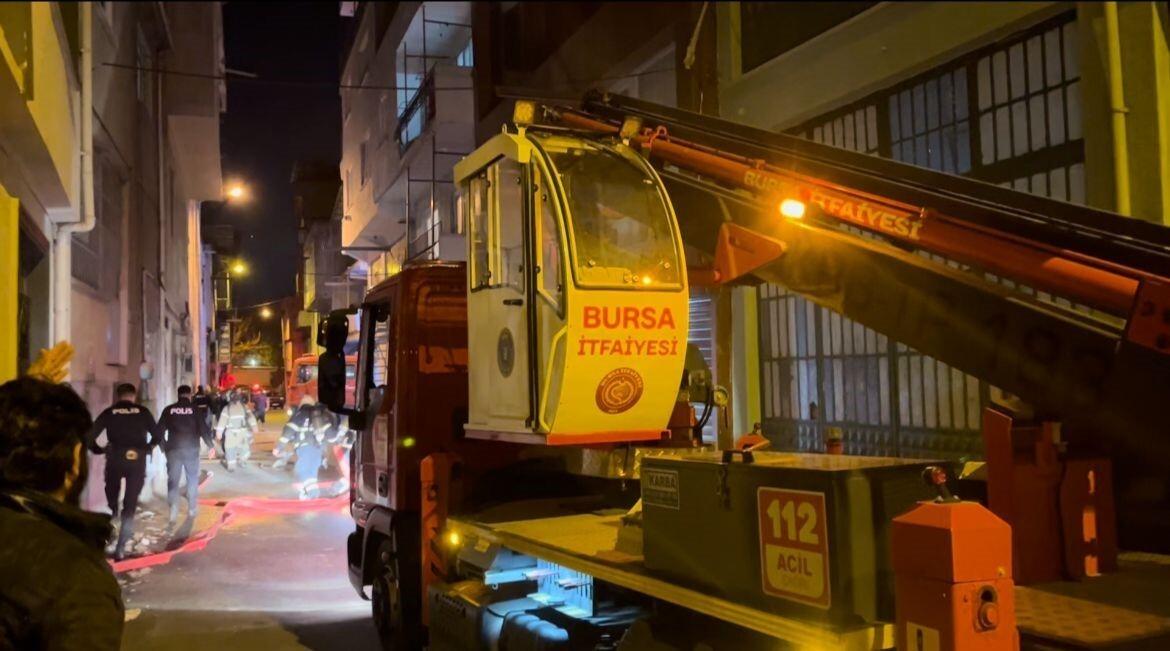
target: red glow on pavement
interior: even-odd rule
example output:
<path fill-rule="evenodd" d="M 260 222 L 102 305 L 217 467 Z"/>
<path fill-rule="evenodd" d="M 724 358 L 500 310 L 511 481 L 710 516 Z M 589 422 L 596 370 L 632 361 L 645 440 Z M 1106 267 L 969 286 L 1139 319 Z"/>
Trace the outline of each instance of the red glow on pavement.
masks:
<path fill-rule="evenodd" d="M 118 573 L 166 564 L 178 554 L 203 550 L 220 530 L 239 516 L 255 515 L 292 514 L 334 510 L 340 506 L 348 512 L 348 494 L 343 494 L 336 497 L 305 500 L 244 497 L 223 501 L 212 499 L 199 499 L 200 504 L 206 506 L 223 506 L 223 511 L 220 517 L 212 526 L 189 537 L 179 546 L 174 549 L 148 555 L 110 562 L 114 572 Z M 329 488 L 328 484 L 323 483 L 321 488 Z"/>

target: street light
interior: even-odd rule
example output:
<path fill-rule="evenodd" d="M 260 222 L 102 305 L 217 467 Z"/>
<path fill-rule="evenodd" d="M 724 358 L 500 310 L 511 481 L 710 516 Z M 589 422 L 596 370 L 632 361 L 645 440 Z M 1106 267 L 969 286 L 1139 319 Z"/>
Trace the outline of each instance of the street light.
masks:
<path fill-rule="evenodd" d="M 248 268 L 245 262 L 241 260 L 236 260 L 231 264 L 230 268 L 230 272 L 238 276 L 241 275 L 246 275 L 248 272 Z"/>
<path fill-rule="evenodd" d="M 229 183 L 225 189 L 225 199 L 230 203 L 241 203 L 247 201 L 249 194 L 247 186 L 237 180 Z"/>
<path fill-rule="evenodd" d="M 272 311 L 269 307 L 265 306 L 259 312 L 260 317 L 263 319 L 268 319 L 272 317 Z"/>

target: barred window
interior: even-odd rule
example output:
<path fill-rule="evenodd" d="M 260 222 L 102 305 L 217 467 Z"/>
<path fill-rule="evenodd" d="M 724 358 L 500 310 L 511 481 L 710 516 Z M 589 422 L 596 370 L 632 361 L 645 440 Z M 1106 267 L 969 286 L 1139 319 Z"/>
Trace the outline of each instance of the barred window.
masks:
<path fill-rule="evenodd" d="M 959 174 L 1061 200 L 1084 203 L 1084 159 L 1079 70 L 1074 13 L 1070 12 L 1046 21 L 1010 39 L 965 56 L 792 129 L 791 133 L 833 146 L 877 155 L 945 172 Z M 784 449 L 821 450 L 826 427 L 841 428 L 847 453 L 956 458 L 981 451 L 980 416 L 989 388 L 979 380 L 775 285 L 759 288 L 762 413 L 766 430 Z M 1088 309 L 985 274 L 991 280 L 1072 309 Z M 963 265 L 920 251 L 933 261 L 960 269 Z M 844 225 L 859 236 L 877 237 Z"/>
<path fill-rule="evenodd" d="M 73 234 L 72 267 L 73 277 L 93 289 L 104 299 L 112 299 L 117 297 L 122 257 L 122 228 L 125 184 L 117 170 L 104 158 L 99 157 L 96 166 L 95 185 L 95 226 L 90 232 Z"/>
<path fill-rule="evenodd" d="M 968 105 L 966 68 L 959 67 L 929 78 L 890 96 L 888 100 L 889 110 L 890 148 L 887 154 L 894 159 L 950 173 L 963 174 L 971 170 L 969 109 Z"/>

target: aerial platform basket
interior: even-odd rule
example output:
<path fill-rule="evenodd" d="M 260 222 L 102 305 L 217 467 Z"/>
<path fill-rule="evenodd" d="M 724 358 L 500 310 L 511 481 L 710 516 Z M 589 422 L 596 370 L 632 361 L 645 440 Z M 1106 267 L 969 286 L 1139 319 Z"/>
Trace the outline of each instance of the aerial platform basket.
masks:
<path fill-rule="evenodd" d="M 611 443 L 658 440 L 664 436 L 683 372 L 688 330 L 688 290 L 682 242 L 672 205 L 656 172 L 635 149 L 610 136 L 583 137 L 563 131 L 520 128 L 497 135 L 454 167 L 461 221 L 466 226 L 469 249 L 468 282 L 470 405 L 466 432 L 469 437 L 551 445 Z"/>

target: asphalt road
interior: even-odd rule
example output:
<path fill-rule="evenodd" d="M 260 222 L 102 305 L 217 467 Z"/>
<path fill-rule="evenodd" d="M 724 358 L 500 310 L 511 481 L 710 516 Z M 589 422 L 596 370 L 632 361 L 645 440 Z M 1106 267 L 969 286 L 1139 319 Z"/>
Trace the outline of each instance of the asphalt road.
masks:
<path fill-rule="evenodd" d="M 204 550 L 177 555 L 170 563 L 121 575 L 128 616 L 123 649 L 226 651 L 241 649 L 285 650 L 376 649 L 376 636 L 369 614 L 369 604 L 356 595 L 346 577 L 345 540 L 353 525 L 342 504 L 328 510 L 302 513 L 241 514 L 219 532 Z M 290 473 L 266 468 L 272 460 L 258 448 L 253 458 L 259 462 L 229 475 L 218 463 L 204 461 L 204 468 L 216 473 L 200 496 L 226 500 L 244 496 L 293 498 Z M 274 440 L 280 422 L 266 424 L 263 439 Z"/>

